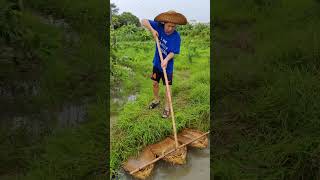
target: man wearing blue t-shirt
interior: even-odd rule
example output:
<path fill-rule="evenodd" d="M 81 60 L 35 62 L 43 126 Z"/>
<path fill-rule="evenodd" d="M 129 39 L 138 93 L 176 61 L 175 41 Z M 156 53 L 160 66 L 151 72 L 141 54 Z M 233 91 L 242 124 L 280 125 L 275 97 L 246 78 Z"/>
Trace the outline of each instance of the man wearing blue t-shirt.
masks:
<path fill-rule="evenodd" d="M 175 54 L 180 54 L 180 47 L 181 41 L 179 33 L 175 30 L 177 25 L 183 25 L 187 23 L 187 20 L 184 15 L 181 14 L 174 11 L 169 11 L 160 14 L 153 20 L 155 21 L 144 19 L 141 21 L 142 25 L 148 29 L 153 35 L 154 39 L 158 38 L 159 40 L 161 50 L 163 58 L 163 62 L 161 62 L 158 52 L 157 45 L 155 52 L 153 60 L 153 72 L 151 78 L 153 81 L 153 88 L 154 100 L 149 104 L 149 109 L 152 109 L 156 107 L 160 104 L 159 91 L 159 83 L 161 78 L 165 86 L 164 74 L 162 68 L 166 69 L 169 85 L 172 85 L 174 64 L 174 58 Z M 165 107 L 162 116 L 164 118 L 169 118 L 170 112 L 168 101 L 168 97 L 166 97 Z"/>

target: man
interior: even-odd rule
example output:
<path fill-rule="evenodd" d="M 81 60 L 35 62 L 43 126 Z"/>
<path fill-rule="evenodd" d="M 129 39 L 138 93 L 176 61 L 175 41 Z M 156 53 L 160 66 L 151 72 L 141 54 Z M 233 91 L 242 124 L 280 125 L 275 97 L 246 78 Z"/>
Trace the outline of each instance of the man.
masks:
<path fill-rule="evenodd" d="M 149 30 L 153 34 L 154 39 L 159 38 L 160 46 L 163 58 L 164 58 L 162 63 L 158 53 L 158 49 L 156 45 L 155 54 L 153 60 L 153 72 L 151 78 L 153 81 L 153 91 L 154 97 L 153 101 L 149 104 L 149 109 L 152 109 L 156 107 L 160 104 L 159 91 L 159 83 L 161 78 L 165 86 L 165 81 L 162 67 L 163 68 L 166 69 L 169 85 L 172 85 L 173 75 L 174 55 L 180 53 L 180 47 L 181 41 L 179 33 L 175 30 L 177 25 L 183 25 L 187 24 L 187 20 L 184 15 L 181 14 L 174 11 L 169 11 L 160 14 L 155 17 L 154 21 L 145 19 L 141 20 L 141 24 Z M 168 102 L 167 91 L 166 93 L 166 98 L 165 105 L 162 116 L 164 118 L 168 118 L 170 115 L 170 110 Z M 171 90 L 171 86 L 169 89 Z"/>

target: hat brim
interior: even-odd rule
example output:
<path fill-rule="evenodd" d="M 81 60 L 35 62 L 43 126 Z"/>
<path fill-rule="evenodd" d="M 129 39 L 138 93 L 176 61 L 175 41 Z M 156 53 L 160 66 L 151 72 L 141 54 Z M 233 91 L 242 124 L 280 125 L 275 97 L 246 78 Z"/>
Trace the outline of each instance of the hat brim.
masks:
<path fill-rule="evenodd" d="M 172 23 L 180 25 L 184 25 L 187 24 L 187 20 L 185 16 L 180 13 L 174 12 L 165 12 L 163 13 L 162 13 L 156 16 L 154 20 L 159 22 Z"/>

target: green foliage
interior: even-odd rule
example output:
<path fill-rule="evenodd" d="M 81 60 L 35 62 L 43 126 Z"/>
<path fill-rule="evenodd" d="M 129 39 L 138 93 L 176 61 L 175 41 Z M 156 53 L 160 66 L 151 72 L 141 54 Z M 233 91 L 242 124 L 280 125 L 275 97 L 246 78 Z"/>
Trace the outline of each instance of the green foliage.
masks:
<path fill-rule="evenodd" d="M 111 21 L 111 25 L 114 27 L 112 28 L 116 28 L 115 29 L 120 27 L 121 25 L 119 16 L 113 15 L 115 16 L 112 16 Z"/>
<path fill-rule="evenodd" d="M 20 29 L 20 25 L 19 18 L 21 15 L 20 11 L 17 8 L 17 4 L 12 2 L 10 3 L 5 0 L 1 0 L 0 3 L 1 10 L 0 11 L 0 36 L 2 40 L 11 41 L 13 41 L 21 35 L 23 33 L 18 29 Z"/>
<path fill-rule="evenodd" d="M 144 41 L 151 40 L 152 38 L 152 36 L 146 30 L 141 27 L 138 27 L 132 24 L 124 26 L 123 26 L 114 31 L 114 37 L 112 37 L 118 40 L 116 41 Z"/>
<path fill-rule="evenodd" d="M 34 0 L 24 4 L 20 1 L 8 1 L 0 0 L 0 44 L 1 48 L 0 77 L 5 80 L 1 84 L 1 88 L 10 95 L 1 97 L 1 108 L 4 122 L 8 122 L 11 127 L 6 129 L 0 128 L 0 137 L 3 141 L 0 146 L 1 156 L 1 177 L 9 179 L 37 179 L 41 178 L 50 179 L 91 179 L 96 178 L 105 179 L 106 165 L 106 156 L 105 152 L 106 142 L 106 123 L 105 118 L 106 114 L 105 93 L 106 85 L 105 76 L 106 62 L 101 60 L 106 59 L 105 50 L 105 39 L 101 38 L 101 34 L 105 34 L 105 26 L 100 22 L 105 22 L 104 9 L 98 1 L 83 2 L 59 1 L 40 1 Z M 57 126 L 57 111 L 66 104 L 83 103 L 84 99 L 87 100 L 85 123 L 63 130 Z M 15 125 L 15 119 L 24 119 L 27 123 L 19 122 Z M 36 130 L 30 125 L 37 124 Z"/>
<path fill-rule="evenodd" d="M 189 39 L 186 43 L 188 44 L 187 47 L 187 56 L 189 63 L 192 63 L 192 59 L 195 57 L 199 56 L 199 54 L 197 50 L 198 43 L 197 45 L 193 39 Z"/>
<path fill-rule="evenodd" d="M 214 44 L 215 53 L 214 58 L 215 73 L 213 77 L 215 117 L 216 121 L 212 124 L 215 132 L 214 150 L 210 156 L 214 156 L 214 162 L 211 167 L 215 172 L 215 178 L 220 179 L 316 179 L 320 177 L 318 160 L 315 154 L 319 153 L 319 128 L 318 115 L 320 111 L 318 107 L 319 95 L 315 92 L 319 91 L 318 74 L 317 70 L 319 66 L 319 32 L 314 29 L 319 28 L 319 22 L 315 19 L 320 16 L 316 10 L 319 6 L 313 1 L 255 1 L 236 2 L 231 0 L 227 2 L 217 2 L 215 10 L 215 27 L 214 32 L 216 36 Z M 236 45 L 239 41 L 245 42 L 247 46 L 255 49 L 249 52 L 241 46 Z"/>
<path fill-rule="evenodd" d="M 52 16 L 58 19 L 63 19 L 70 23 L 73 28 L 82 33 L 89 33 L 103 44 L 105 43 L 105 40 L 101 38 L 105 32 L 105 23 L 107 18 L 105 8 L 101 8 L 107 6 L 104 2 L 97 0 L 93 0 L 89 2 L 81 2 L 74 0 L 67 0 L 69 1 L 61 0 L 49 0 L 45 1 L 39 0 L 33 0 L 25 4 L 27 8 L 35 9 L 45 16 Z"/>
<path fill-rule="evenodd" d="M 121 25 L 127 25 L 132 24 L 138 26 L 140 25 L 140 22 L 138 18 L 131 13 L 129 12 L 123 12 L 119 17 L 120 26 Z"/>
<path fill-rule="evenodd" d="M 113 15 L 117 15 L 119 10 L 119 9 L 114 3 L 110 3 L 111 14 Z"/>

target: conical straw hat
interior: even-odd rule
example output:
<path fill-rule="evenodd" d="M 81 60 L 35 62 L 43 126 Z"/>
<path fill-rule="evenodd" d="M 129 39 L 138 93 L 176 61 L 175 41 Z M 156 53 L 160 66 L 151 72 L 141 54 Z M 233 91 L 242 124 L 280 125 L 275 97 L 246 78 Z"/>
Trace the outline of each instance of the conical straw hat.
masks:
<path fill-rule="evenodd" d="M 183 14 L 175 12 L 176 11 L 171 10 L 160 14 L 156 16 L 154 20 L 160 22 L 168 22 L 176 24 L 183 25 L 187 24 L 187 20 L 185 16 Z"/>

